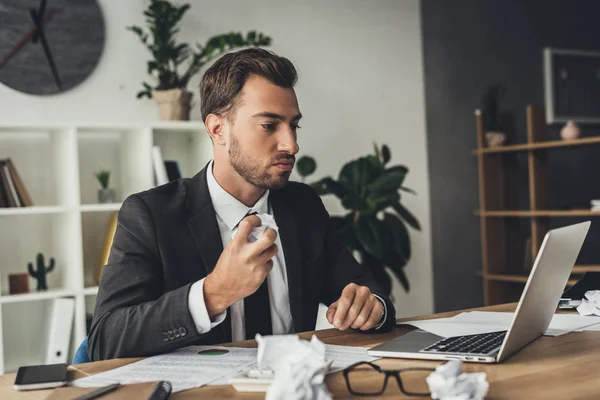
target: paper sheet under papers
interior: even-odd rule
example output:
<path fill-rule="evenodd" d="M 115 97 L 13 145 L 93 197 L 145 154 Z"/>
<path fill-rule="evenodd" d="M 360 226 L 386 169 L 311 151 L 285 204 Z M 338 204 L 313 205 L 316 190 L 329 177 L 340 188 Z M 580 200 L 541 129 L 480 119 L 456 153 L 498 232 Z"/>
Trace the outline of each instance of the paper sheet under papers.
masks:
<path fill-rule="evenodd" d="M 91 387 L 103 386 L 114 383 L 128 384 L 142 382 L 168 380 L 173 384 L 173 393 L 202 386 L 225 377 L 235 376 L 256 362 L 256 349 L 213 346 L 190 346 L 168 354 L 150 357 L 141 361 L 88 377 L 76 380 L 70 383 L 74 386 Z M 202 351 L 215 349 L 226 349 L 228 353 L 217 355 L 203 355 L 198 353 Z"/>
<path fill-rule="evenodd" d="M 381 357 L 375 357 L 367 355 L 367 348 L 349 346 L 333 345 L 325 344 L 326 349 L 325 359 L 333 361 L 327 374 L 338 372 L 355 363 L 362 361 L 369 361 L 371 362 L 379 359 Z M 209 385 L 225 385 L 229 384 L 230 376 L 224 376 L 207 384 Z M 247 366 L 247 369 L 257 369 L 256 361 L 257 349 L 244 349 L 246 350 L 254 352 L 254 363 Z"/>
<path fill-rule="evenodd" d="M 411 325 L 428 332 L 444 337 L 448 337 L 508 330 L 514 314 L 509 312 L 494 312 L 474 311 L 470 312 L 461 313 L 453 317 L 420 321 L 412 321 L 404 322 L 401 324 Z M 596 317 L 586 317 L 575 314 L 555 314 L 545 335 L 548 336 L 558 336 L 573 331 L 585 330 L 597 328 L 600 330 L 600 318 Z"/>

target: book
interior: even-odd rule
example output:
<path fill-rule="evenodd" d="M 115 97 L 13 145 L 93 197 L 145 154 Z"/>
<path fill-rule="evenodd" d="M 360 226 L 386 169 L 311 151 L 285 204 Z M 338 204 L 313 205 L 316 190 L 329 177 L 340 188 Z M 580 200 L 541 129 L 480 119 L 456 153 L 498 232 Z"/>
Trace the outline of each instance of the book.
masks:
<path fill-rule="evenodd" d="M 3 167 L 3 172 L 6 176 L 8 183 L 10 193 L 15 203 L 15 207 L 22 207 L 22 204 L 18 194 L 13 180 L 6 162 L 5 163 Z"/>
<path fill-rule="evenodd" d="M 0 208 L 4 208 L 8 207 L 8 203 L 6 199 L 2 179 L 0 179 Z"/>
<path fill-rule="evenodd" d="M 166 172 L 167 172 L 168 180 L 171 181 L 176 180 L 181 178 L 181 174 L 179 166 L 177 161 L 170 160 L 166 160 L 164 161 Z"/>
<path fill-rule="evenodd" d="M 10 187 L 7 176 L 4 171 L 5 160 L 0 160 L 0 183 L 2 186 L 2 190 L 6 204 L 6 207 L 16 207 L 16 203 L 13 197 L 11 192 Z"/>
<path fill-rule="evenodd" d="M 160 147 L 156 146 L 153 146 L 151 152 L 154 169 L 155 177 L 155 181 L 157 186 L 165 184 L 169 182 Z"/>
<path fill-rule="evenodd" d="M 22 206 L 26 207 L 33 206 L 33 203 L 29 194 L 14 164 L 10 158 L 6 158 L 5 162 L 11 175 L 13 181 L 16 188 L 17 193 L 20 199 Z"/>

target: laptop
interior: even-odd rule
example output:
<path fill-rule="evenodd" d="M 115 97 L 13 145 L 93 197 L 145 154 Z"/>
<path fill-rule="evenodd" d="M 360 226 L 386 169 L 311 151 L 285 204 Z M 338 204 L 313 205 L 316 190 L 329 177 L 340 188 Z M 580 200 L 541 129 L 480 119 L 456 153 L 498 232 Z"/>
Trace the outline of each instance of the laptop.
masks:
<path fill-rule="evenodd" d="M 422 330 L 417 330 L 367 350 L 370 356 L 436 360 L 460 359 L 467 362 L 492 363 L 501 362 L 542 335 L 548 328 L 590 226 L 590 221 L 551 230 L 545 236 L 528 279 L 508 330 L 496 332 L 450 337 L 441 337 Z"/>

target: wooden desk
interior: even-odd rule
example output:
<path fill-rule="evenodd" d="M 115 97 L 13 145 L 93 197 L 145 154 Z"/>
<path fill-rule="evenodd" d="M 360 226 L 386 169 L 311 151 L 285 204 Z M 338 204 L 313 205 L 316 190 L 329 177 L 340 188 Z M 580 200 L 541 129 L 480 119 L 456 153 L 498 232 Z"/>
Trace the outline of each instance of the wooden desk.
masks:
<path fill-rule="evenodd" d="M 466 372 L 486 372 L 490 388 L 486 399 L 596 399 L 600 393 L 600 332 L 574 332 L 558 337 L 542 337 L 499 365 L 464 363 Z M 413 328 L 407 327 L 397 327 L 392 333 L 368 335 L 352 332 L 341 332 L 334 330 L 326 330 L 314 332 L 324 343 L 369 347 L 409 332 Z M 264 399 L 264 393 L 251 394 L 238 392 L 230 386 L 208 386 L 179 393 L 170 397 L 175 399 L 210 398 L 223 398 Z M 52 394 L 52 390 L 25 392 L 18 392 L 12 389 L 14 374 L 0 376 L 0 399 L 45 399 Z M 119 359 L 78 365 L 69 367 L 74 378 L 91 375 L 133 362 L 140 359 Z M 418 366 L 435 367 L 440 362 L 413 360 L 391 359 L 382 359 L 376 362 L 384 368 L 401 368 Z M 335 398 L 350 398 L 344 379 L 340 372 L 327 377 L 327 386 Z M 149 384 L 140 384 L 133 387 L 124 387 L 101 399 L 131 399 L 140 398 L 141 390 L 149 388 Z M 390 381 L 383 398 L 404 398 L 394 381 Z M 497 311 L 514 311 L 515 304 L 482 308 L 478 310 Z M 252 347 L 257 346 L 253 340 L 228 344 L 239 347 Z M 422 317 L 422 319 L 453 316 L 458 312 L 453 312 Z M 313 332 L 309 332 L 299 335 L 308 340 Z"/>

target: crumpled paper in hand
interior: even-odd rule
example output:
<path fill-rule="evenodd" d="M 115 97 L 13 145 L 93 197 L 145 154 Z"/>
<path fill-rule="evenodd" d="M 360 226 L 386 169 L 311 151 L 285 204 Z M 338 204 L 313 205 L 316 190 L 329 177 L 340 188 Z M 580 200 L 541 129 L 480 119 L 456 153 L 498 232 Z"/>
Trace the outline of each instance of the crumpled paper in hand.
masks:
<path fill-rule="evenodd" d="M 258 369 L 271 369 L 274 373 L 275 377 L 266 394 L 266 400 L 284 399 L 295 400 L 305 399 L 318 400 L 332 400 L 331 395 L 328 391 L 325 382 L 325 376 L 330 363 L 325 360 L 325 345 L 314 335 L 310 342 L 302 339 L 295 335 L 262 336 L 257 333 L 256 338 L 258 343 L 257 356 Z"/>
<path fill-rule="evenodd" d="M 426 379 L 433 399 L 448 400 L 482 400 L 488 392 L 489 384 L 486 379 L 486 373 L 466 373 L 462 372 L 462 360 L 451 360 L 445 364 L 438 366 Z"/>
<path fill-rule="evenodd" d="M 585 293 L 585 298 L 582 299 L 582 303 L 577 307 L 577 311 L 578 311 L 580 315 L 585 316 L 595 315 L 596 316 L 600 316 L 600 290 L 592 290 Z"/>
<path fill-rule="evenodd" d="M 248 240 L 252 242 L 256 241 L 263 233 L 267 228 L 271 228 L 278 232 L 278 227 L 275 220 L 273 216 L 265 213 L 266 214 L 257 214 L 261 221 L 261 225 L 252 229 L 249 235 Z M 232 233 L 232 238 L 234 238 L 238 231 L 236 227 Z"/>

